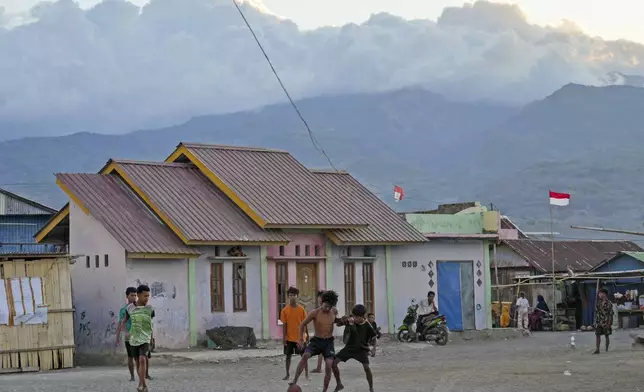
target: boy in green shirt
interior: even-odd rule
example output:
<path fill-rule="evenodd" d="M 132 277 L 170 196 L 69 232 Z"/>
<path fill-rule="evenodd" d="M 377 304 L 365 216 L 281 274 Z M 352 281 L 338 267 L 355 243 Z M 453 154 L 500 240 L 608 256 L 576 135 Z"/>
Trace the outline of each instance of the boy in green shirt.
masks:
<path fill-rule="evenodd" d="M 116 332 L 117 338 L 116 343 L 120 345 L 120 334 L 123 328 L 125 328 L 128 321 L 131 322 L 129 332 L 129 342 L 131 354 L 134 358 L 138 358 L 137 368 L 139 377 L 139 384 L 137 388 L 137 392 L 147 392 L 146 378 L 148 365 L 148 360 L 147 355 L 149 351 L 152 338 L 152 320 L 154 311 L 151 305 L 148 305 L 150 294 L 150 288 L 146 285 L 140 285 L 137 289 L 137 299 L 136 303 L 128 304 L 125 316 L 119 325 Z"/>
<path fill-rule="evenodd" d="M 125 346 L 128 359 L 128 368 L 131 376 L 130 381 L 135 381 L 134 370 L 134 366 L 136 360 L 138 366 L 138 358 L 134 357 L 133 351 L 129 343 L 129 333 L 131 326 L 131 320 L 128 320 L 125 326 Z M 128 287 L 125 292 L 126 296 L 127 303 L 120 309 L 119 316 L 119 325 L 125 319 L 127 312 L 127 307 L 131 304 L 135 303 L 137 298 L 137 289 L 133 287 Z"/>

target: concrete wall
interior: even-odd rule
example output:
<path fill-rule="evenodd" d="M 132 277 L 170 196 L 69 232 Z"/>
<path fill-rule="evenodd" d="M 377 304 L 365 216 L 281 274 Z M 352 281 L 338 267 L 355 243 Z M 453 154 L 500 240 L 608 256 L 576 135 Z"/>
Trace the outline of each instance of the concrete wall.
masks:
<path fill-rule="evenodd" d="M 79 353 L 103 351 L 113 351 L 115 346 L 115 335 L 120 307 L 125 303 L 126 274 L 125 257 L 125 250 L 97 220 L 90 215 L 86 214 L 72 202 L 70 202 L 70 255 L 89 255 L 89 269 L 85 257 L 78 258 L 71 271 L 73 302 L 76 310 L 74 315 L 75 337 Z M 105 255 L 108 255 L 109 266 L 105 267 Z M 96 268 L 95 256 L 99 255 L 99 264 Z"/>
<path fill-rule="evenodd" d="M 476 273 L 479 268 L 482 273 L 480 279 L 485 282 L 485 274 L 490 274 L 483 267 L 487 249 L 483 241 L 446 240 L 442 241 L 436 240 L 422 244 L 392 247 L 392 265 L 393 287 L 394 307 L 394 325 L 399 326 L 405 315 L 412 298 L 419 300 L 426 298 L 427 292 L 431 290 L 438 294 L 438 277 L 436 273 L 436 261 L 472 261 L 474 270 L 474 287 L 475 321 L 476 329 L 487 329 L 487 313 L 490 305 L 485 298 L 486 290 L 490 288 L 484 283 L 479 286 L 475 283 L 479 277 Z M 407 266 L 409 262 L 416 262 L 415 267 L 403 266 L 403 261 Z M 481 262 L 481 267 L 477 268 L 477 261 Z M 433 276 L 429 276 L 430 271 L 434 272 Z M 432 280 L 434 285 L 429 285 Z M 436 304 L 440 308 L 440 302 Z"/>
<path fill-rule="evenodd" d="M 127 286 L 137 287 L 142 284 L 148 285 L 151 290 L 151 296 L 149 304 L 153 306 L 155 310 L 154 328 L 155 342 L 158 347 L 171 349 L 188 348 L 189 342 L 188 261 L 184 259 L 137 259 L 126 261 L 127 273 L 126 285 L 122 288 L 123 292 Z"/>
<path fill-rule="evenodd" d="M 222 326 L 245 326 L 254 328 L 255 335 L 260 340 L 262 336 L 262 302 L 261 283 L 260 246 L 246 246 L 242 247 L 243 252 L 249 257 L 245 260 L 237 260 L 225 259 L 223 256 L 228 247 L 221 246 L 222 258 L 215 259 L 215 247 L 202 247 L 198 250 L 203 254 L 196 261 L 196 287 L 197 335 L 198 341 L 206 340 L 205 332 L 209 329 Z M 247 312 L 233 312 L 233 290 L 232 285 L 233 263 L 245 263 L 246 269 L 246 286 Z M 211 312 L 211 267 L 212 263 L 223 263 L 225 312 Z"/>
<path fill-rule="evenodd" d="M 343 315 L 349 313 L 351 309 L 345 309 L 344 263 L 354 263 L 355 269 L 355 286 L 356 304 L 363 304 L 363 263 L 373 263 L 374 273 L 374 286 L 375 308 L 376 323 L 381 327 L 383 333 L 388 333 L 387 301 L 385 255 L 385 246 L 372 246 L 371 249 L 375 257 L 373 260 L 365 260 L 346 258 L 341 257 L 346 254 L 346 247 L 331 246 L 331 255 L 327 255 L 327 262 L 332 263 L 332 288 L 338 293 L 339 297 L 337 308 L 340 314 Z M 342 334 L 342 329 L 336 327 L 336 334 Z M 353 247 L 357 250 L 361 247 Z"/>

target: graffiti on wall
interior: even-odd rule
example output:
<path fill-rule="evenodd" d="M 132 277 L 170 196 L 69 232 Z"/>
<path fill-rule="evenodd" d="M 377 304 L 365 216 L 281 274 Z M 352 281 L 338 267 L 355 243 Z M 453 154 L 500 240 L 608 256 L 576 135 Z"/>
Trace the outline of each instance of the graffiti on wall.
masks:
<path fill-rule="evenodd" d="M 172 285 L 170 290 L 170 285 L 165 284 L 162 282 L 153 282 L 149 284 L 147 282 L 143 282 L 137 278 L 136 282 L 137 286 L 142 285 L 147 285 L 150 289 L 150 294 L 152 298 L 167 298 L 176 299 L 176 286 Z"/>
<path fill-rule="evenodd" d="M 91 326 L 90 328 L 91 321 L 89 321 L 86 317 L 86 311 L 82 311 L 80 317 L 79 329 L 78 331 L 79 335 L 86 336 L 90 336 L 91 334 Z"/>
<path fill-rule="evenodd" d="M 104 334 L 104 338 L 108 338 L 108 337 L 116 335 L 116 331 L 118 326 L 118 318 L 112 310 L 109 310 L 108 314 L 109 316 L 109 321 L 106 326 Z"/>

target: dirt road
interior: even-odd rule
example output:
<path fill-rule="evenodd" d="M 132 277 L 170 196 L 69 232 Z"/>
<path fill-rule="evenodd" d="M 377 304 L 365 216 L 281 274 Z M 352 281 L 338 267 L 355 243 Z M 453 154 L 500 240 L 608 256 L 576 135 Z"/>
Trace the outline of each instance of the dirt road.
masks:
<path fill-rule="evenodd" d="M 439 347 L 422 344 L 386 344 L 373 362 L 376 391 L 495 392 L 507 391 L 518 392 L 544 391 L 553 392 L 603 392 L 609 390 L 644 391 L 641 374 L 644 369 L 644 351 L 631 351 L 631 340 L 625 332 L 614 334 L 612 351 L 597 356 L 591 355 L 595 336 L 591 333 L 576 333 L 577 348 L 573 350 L 569 347 L 570 333 L 544 333 L 528 338 L 480 342 L 462 342 Z M 151 373 L 155 379 L 150 384 L 150 392 L 201 391 L 234 392 L 284 392 L 288 386 L 281 379 L 284 374 L 282 358 L 281 359 L 247 360 L 231 364 L 183 364 L 178 366 L 153 368 Z M 128 382 L 126 368 L 85 368 L 62 372 L 0 376 L 0 392 L 68 392 L 85 391 L 102 392 L 135 391 L 136 384 Z M 354 362 L 340 365 L 346 392 L 368 391 L 361 366 Z M 312 381 L 300 383 L 303 391 L 321 391 L 322 375 L 313 375 Z"/>

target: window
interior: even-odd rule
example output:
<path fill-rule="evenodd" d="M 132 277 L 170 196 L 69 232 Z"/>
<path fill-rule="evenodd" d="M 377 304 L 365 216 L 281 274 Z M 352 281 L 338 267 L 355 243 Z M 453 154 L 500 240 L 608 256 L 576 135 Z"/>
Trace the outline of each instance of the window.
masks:
<path fill-rule="evenodd" d="M 351 257 L 352 255 L 352 248 L 351 246 L 347 246 L 346 251 L 346 255 L 347 257 Z"/>
<path fill-rule="evenodd" d="M 355 293 L 355 267 L 354 263 L 344 263 L 344 281 L 345 303 L 345 313 L 348 315 L 356 304 Z"/>
<path fill-rule="evenodd" d="M 211 266 L 211 312 L 221 312 L 225 311 L 224 298 L 224 285 L 223 274 L 223 263 L 212 263 Z"/>
<path fill-rule="evenodd" d="M 214 251 L 214 256 L 216 257 L 220 257 L 220 248 L 219 246 L 215 246 Z"/>
<path fill-rule="evenodd" d="M 99 268 L 100 264 L 100 257 L 99 255 L 95 255 L 95 267 L 98 268 Z"/>
<path fill-rule="evenodd" d="M 310 256 L 310 245 L 306 245 L 305 248 L 305 256 Z"/>
<path fill-rule="evenodd" d="M 368 313 L 369 312 L 375 313 L 375 308 L 374 285 L 374 278 L 373 263 L 363 263 L 363 301 Z"/>
<path fill-rule="evenodd" d="M 276 283 L 277 305 L 277 311 L 278 319 L 282 309 L 286 306 L 287 302 L 288 278 L 287 267 L 287 263 L 276 263 Z"/>
<path fill-rule="evenodd" d="M 296 245 L 295 248 L 295 256 L 300 256 L 300 245 Z"/>
<path fill-rule="evenodd" d="M 321 255 L 320 252 L 320 247 L 319 245 L 315 245 L 314 250 L 314 254 L 315 256 L 319 256 Z"/>
<path fill-rule="evenodd" d="M 105 254 L 104 257 L 104 266 L 107 267 L 109 266 L 109 258 L 108 254 Z"/>
<path fill-rule="evenodd" d="M 244 263 L 233 263 L 233 312 L 243 312 L 247 310 L 246 297 L 246 272 Z"/>
<path fill-rule="evenodd" d="M 86 268 L 90 268 L 90 256 L 86 256 Z"/>
<path fill-rule="evenodd" d="M 371 247 L 369 246 L 364 246 L 363 249 L 363 253 L 364 257 L 374 257 L 373 251 Z"/>
<path fill-rule="evenodd" d="M 279 249 L 279 256 L 284 256 L 285 254 L 285 248 L 284 246 L 280 246 Z"/>

